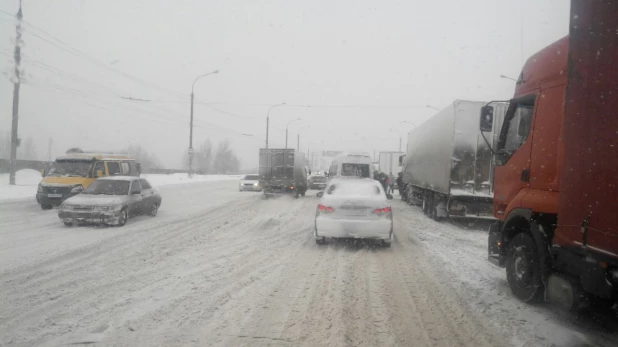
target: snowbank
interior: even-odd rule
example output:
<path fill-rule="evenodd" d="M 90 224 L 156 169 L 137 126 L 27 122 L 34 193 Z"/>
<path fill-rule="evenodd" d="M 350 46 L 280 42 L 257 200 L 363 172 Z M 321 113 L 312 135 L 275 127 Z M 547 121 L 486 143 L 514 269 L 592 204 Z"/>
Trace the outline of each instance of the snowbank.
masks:
<path fill-rule="evenodd" d="M 5 200 L 31 198 L 35 199 L 38 184 L 41 180 L 41 175 L 38 171 L 30 169 L 19 170 L 16 174 L 16 186 L 9 186 L 9 174 L 0 174 L 0 200 Z M 156 187 L 168 185 L 203 182 L 211 182 L 233 180 L 238 180 L 244 175 L 195 175 L 190 179 L 186 173 L 170 174 L 171 175 L 159 174 L 145 174 L 141 176 L 150 181 L 152 185 Z"/>
<path fill-rule="evenodd" d="M 41 173 L 35 170 L 29 169 L 24 169 L 16 172 L 16 185 L 13 186 L 9 185 L 9 173 L 0 174 L 0 200 L 16 199 L 31 198 L 35 197 L 38 184 L 41 180 Z"/>

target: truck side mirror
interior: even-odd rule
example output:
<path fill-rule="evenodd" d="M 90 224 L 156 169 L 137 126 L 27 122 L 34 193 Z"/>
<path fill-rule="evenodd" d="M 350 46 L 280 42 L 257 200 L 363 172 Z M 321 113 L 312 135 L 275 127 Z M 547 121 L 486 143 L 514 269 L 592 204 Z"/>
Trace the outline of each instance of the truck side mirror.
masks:
<path fill-rule="evenodd" d="M 487 105 L 482 107 L 481 106 L 480 125 L 480 130 L 483 132 L 490 132 L 493 130 L 493 126 L 494 110 L 493 106 Z"/>

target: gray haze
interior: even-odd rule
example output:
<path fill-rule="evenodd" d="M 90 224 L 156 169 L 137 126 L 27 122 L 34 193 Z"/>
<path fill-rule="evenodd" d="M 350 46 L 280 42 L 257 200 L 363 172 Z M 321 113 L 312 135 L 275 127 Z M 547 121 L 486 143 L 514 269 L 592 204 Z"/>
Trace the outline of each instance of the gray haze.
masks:
<path fill-rule="evenodd" d="M 246 1 L 166 0 L 45 1 L 23 0 L 24 20 L 45 32 L 25 24 L 22 69 L 25 75 L 20 104 L 20 138 L 33 137 L 41 160 L 46 158 L 48 138 L 54 138 L 52 157 L 60 154 L 70 147 L 117 150 L 137 143 L 156 154 L 166 168 L 181 167 L 181 156 L 188 146 L 189 96 L 194 77 L 219 68 L 220 74 L 205 77 L 196 84 L 194 148 L 209 137 L 215 143 L 228 138 L 245 168 L 256 167 L 258 148 L 264 145 L 267 106 L 284 102 L 290 105 L 271 111 L 271 147 L 284 146 L 287 121 L 300 117 L 304 120 L 290 124 L 289 147 L 295 147 L 299 127 L 311 125 L 301 133 L 301 150 L 397 150 L 399 137 L 413 126 L 401 121 L 419 123 L 436 112 L 425 105 L 441 108 L 455 99 L 489 100 L 510 98 L 515 84 L 498 75 L 517 76 L 522 65 L 522 24 L 524 58 L 568 33 L 568 0 L 376 1 Z M 15 20 L 5 13 L 0 13 L 0 59 L 3 75 L 0 81 L 0 132 L 10 132 L 12 93 L 12 56 Z M 0 10 L 15 14 L 19 0 L 0 0 Z M 128 101 L 120 97 L 147 99 L 151 102 Z M 109 66 L 130 75 L 130 79 L 110 70 Z M 65 46 L 45 33 L 71 46 Z"/>

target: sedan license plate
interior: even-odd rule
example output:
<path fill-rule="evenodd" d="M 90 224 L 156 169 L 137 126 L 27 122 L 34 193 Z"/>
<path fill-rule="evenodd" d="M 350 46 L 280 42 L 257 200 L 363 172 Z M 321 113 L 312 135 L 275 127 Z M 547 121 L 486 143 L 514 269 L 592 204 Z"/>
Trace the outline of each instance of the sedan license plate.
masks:
<path fill-rule="evenodd" d="M 344 214 L 351 216 L 365 216 L 367 215 L 367 211 L 363 209 L 364 210 L 358 209 L 359 210 L 353 209 L 349 209 L 351 210 L 346 210 L 346 213 Z"/>
<path fill-rule="evenodd" d="M 51 198 L 62 198 L 62 194 L 48 194 L 48 197 Z"/>

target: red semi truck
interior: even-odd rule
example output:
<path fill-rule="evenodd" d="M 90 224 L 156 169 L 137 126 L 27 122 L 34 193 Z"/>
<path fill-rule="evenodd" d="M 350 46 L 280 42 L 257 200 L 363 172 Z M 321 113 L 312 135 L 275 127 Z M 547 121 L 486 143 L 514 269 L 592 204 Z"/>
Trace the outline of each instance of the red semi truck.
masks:
<path fill-rule="evenodd" d="M 569 36 L 559 40 L 529 58 L 522 70 L 502 126 L 497 148 L 493 148 L 495 161 L 493 214 L 499 220 L 489 229 L 488 260 L 506 268 L 507 281 L 514 295 L 524 301 L 547 300 L 571 309 L 578 307 L 582 298 L 611 306 L 618 299 L 618 1 L 577 1 L 571 4 L 571 19 Z M 486 106 L 481 111 L 480 127 L 484 130 L 492 128 L 492 106 Z"/>

